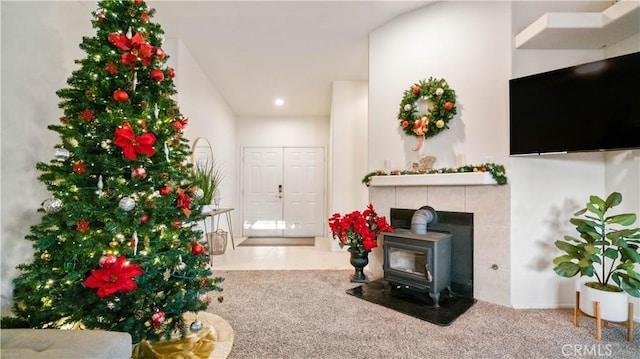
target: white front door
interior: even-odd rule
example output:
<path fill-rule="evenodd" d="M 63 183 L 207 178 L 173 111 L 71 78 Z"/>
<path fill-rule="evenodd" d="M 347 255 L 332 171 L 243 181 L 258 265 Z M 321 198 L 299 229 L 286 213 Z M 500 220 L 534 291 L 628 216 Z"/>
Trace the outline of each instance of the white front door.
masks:
<path fill-rule="evenodd" d="M 319 236 L 323 234 L 324 212 L 324 149 L 319 146 L 309 148 L 244 148 L 243 153 L 243 236 L 273 236 L 296 237 Z"/>
<path fill-rule="evenodd" d="M 282 204 L 282 195 L 279 191 L 282 185 L 283 157 L 283 148 L 245 148 L 243 156 L 243 236 L 281 236 L 283 228 Z"/>
<path fill-rule="evenodd" d="M 284 201 L 283 216 L 285 223 L 283 237 L 298 237 L 321 236 L 323 232 L 324 217 L 323 212 L 324 188 L 324 148 L 284 148 L 283 180 L 284 186 Z"/>

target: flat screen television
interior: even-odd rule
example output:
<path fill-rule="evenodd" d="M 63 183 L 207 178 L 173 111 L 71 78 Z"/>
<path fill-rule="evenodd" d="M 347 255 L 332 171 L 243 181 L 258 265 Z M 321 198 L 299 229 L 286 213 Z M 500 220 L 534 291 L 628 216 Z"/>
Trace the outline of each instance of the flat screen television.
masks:
<path fill-rule="evenodd" d="M 630 54 L 509 80 L 510 130 L 510 154 L 515 155 L 636 149 L 640 149 L 640 52 Z"/>

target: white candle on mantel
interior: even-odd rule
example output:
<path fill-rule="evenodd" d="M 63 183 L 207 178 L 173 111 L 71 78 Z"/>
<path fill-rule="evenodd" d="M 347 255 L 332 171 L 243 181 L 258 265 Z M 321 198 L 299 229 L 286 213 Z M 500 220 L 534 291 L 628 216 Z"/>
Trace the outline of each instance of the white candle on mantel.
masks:
<path fill-rule="evenodd" d="M 385 173 L 389 173 L 390 172 L 391 162 L 390 160 L 384 160 L 383 163 L 383 170 Z"/>
<path fill-rule="evenodd" d="M 466 165 L 466 155 L 464 154 L 456 154 L 455 157 L 455 166 L 457 167 L 461 167 Z"/>

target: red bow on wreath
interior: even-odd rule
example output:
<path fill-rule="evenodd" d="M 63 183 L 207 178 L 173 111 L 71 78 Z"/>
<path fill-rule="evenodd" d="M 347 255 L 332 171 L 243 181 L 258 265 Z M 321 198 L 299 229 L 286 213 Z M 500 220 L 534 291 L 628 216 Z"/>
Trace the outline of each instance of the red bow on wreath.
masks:
<path fill-rule="evenodd" d="M 115 137 L 114 144 L 122 148 L 123 155 L 130 160 L 135 160 L 137 154 L 145 154 L 149 157 L 153 156 L 155 152 L 153 146 L 157 140 L 153 133 L 145 133 L 136 137 L 129 123 L 125 122 L 122 127 L 115 130 Z"/>

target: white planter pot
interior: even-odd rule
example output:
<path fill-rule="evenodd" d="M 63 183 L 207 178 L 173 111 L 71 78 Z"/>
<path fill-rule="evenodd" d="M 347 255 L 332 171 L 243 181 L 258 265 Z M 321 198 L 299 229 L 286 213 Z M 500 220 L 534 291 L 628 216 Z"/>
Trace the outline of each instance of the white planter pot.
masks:
<path fill-rule="evenodd" d="M 215 210 L 215 206 L 213 205 L 206 205 L 202 206 L 202 211 L 201 209 L 202 214 L 206 214 L 211 212 Z"/>
<path fill-rule="evenodd" d="M 583 282 L 580 285 L 580 300 L 579 307 L 581 311 L 591 316 L 595 317 L 594 302 L 600 302 L 601 319 L 614 322 L 625 322 L 628 318 L 628 296 L 626 292 L 610 292 L 594 289 L 587 286 Z"/>

